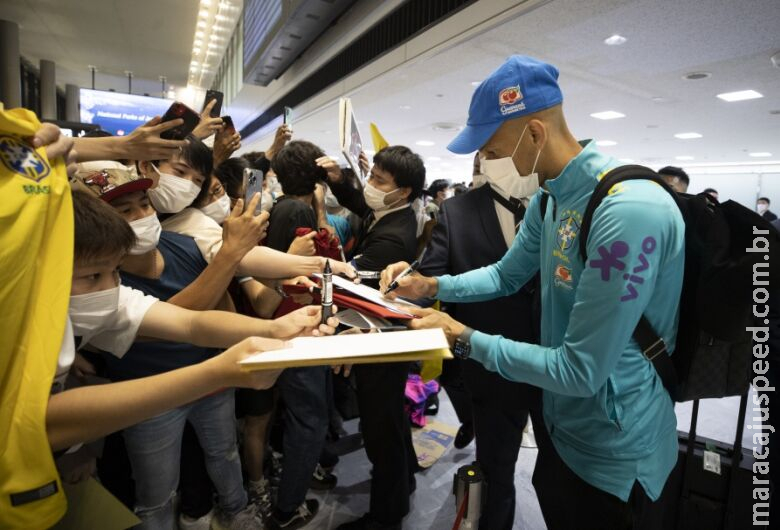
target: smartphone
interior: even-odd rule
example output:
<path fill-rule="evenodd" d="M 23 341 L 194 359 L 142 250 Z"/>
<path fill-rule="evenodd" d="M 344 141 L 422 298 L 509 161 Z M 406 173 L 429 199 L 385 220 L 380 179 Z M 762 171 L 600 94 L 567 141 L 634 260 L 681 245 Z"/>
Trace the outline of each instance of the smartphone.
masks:
<path fill-rule="evenodd" d="M 161 138 L 172 140 L 182 140 L 193 131 L 200 121 L 200 115 L 196 112 L 182 103 L 177 101 L 172 104 L 165 113 L 162 118 L 162 122 L 165 122 L 180 118 L 184 119 L 184 123 L 174 128 L 165 131 L 160 134 Z"/>
<path fill-rule="evenodd" d="M 292 118 L 292 108 L 288 107 L 284 107 L 283 125 L 284 124 L 290 126 L 291 126 Z"/>
<path fill-rule="evenodd" d="M 204 109 L 212 100 L 216 99 L 217 101 L 213 108 L 211 109 L 210 114 L 211 117 L 217 117 L 220 115 L 223 102 L 224 94 L 216 90 L 210 89 L 206 91 L 205 100 L 203 106 Z"/>
<path fill-rule="evenodd" d="M 260 192 L 261 196 L 257 204 L 255 211 L 255 215 L 259 214 L 262 209 L 262 200 L 263 182 L 264 176 L 262 171 L 249 168 L 245 168 L 243 175 L 243 181 L 245 192 L 245 200 L 244 204 L 245 209 L 255 194 Z"/>
<path fill-rule="evenodd" d="M 227 130 L 231 132 L 235 132 L 235 127 L 233 122 L 231 116 L 225 115 L 227 116 L 222 116 L 221 118 L 226 129 Z"/>

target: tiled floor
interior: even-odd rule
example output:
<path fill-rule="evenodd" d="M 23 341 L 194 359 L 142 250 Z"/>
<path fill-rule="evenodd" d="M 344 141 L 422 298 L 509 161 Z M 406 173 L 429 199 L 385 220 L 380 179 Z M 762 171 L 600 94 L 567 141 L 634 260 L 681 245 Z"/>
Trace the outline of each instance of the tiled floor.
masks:
<path fill-rule="evenodd" d="M 412 511 L 403 523 L 406 530 L 451 530 L 455 515 L 455 503 L 451 491 L 454 472 L 462 465 L 470 463 L 474 457 L 474 443 L 463 450 L 450 449 L 433 467 L 417 475 L 417 491 L 412 497 Z M 369 495 L 369 463 L 362 448 L 342 456 L 335 471 L 339 479 L 339 485 L 331 492 L 312 494 L 322 502 L 320 511 L 315 520 L 305 528 L 330 530 L 363 514 L 368 509 Z M 536 449 L 523 448 L 520 452 L 516 469 L 517 506 L 514 528 L 528 530 L 544 530 L 545 527 L 534 491 L 530 481 L 536 457 Z M 731 443 L 734 436 L 739 398 L 728 398 L 720 400 L 708 400 L 701 406 L 699 420 L 699 434 Z M 445 392 L 441 392 L 440 410 L 437 420 L 457 426 L 457 420 Z M 690 418 L 690 404 L 677 405 L 678 424 L 682 430 L 688 430 Z M 346 430 L 352 434 L 358 428 L 355 420 L 345 423 Z M 746 433 L 744 443 L 749 444 L 749 437 Z"/>

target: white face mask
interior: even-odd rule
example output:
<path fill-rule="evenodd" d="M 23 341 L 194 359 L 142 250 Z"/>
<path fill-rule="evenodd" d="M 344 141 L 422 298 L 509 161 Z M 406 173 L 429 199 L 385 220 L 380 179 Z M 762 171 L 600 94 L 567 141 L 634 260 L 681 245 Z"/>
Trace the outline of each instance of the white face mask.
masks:
<path fill-rule="evenodd" d="M 69 307 L 69 315 L 73 325 L 74 335 L 83 337 L 82 344 L 86 344 L 90 338 L 98 334 L 101 330 L 110 328 L 118 311 L 119 301 L 119 286 L 113 288 L 96 292 L 70 296 Z"/>
<path fill-rule="evenodd" d="M 133 221 L 129 223 L 136 236 L 136 242 L 129 252 L 132 255 L 141 255 L 153 250 L 157 247 L 160 238 L 161 230 L 161 225 L 156 214 L 139 219 Z"/>
<path fill-rule="evenodd" d="M 221 225 L 230 213 L 230 199 L 228 195 L 224 193 L 220 198 L 200 209 L 204 214 L 211 218 L 216 222 Z"/>
<path fill-rule="evenodd" d="M 765 213 L 768 209 L 768 205 L 767 205 L 764 203 L 759 203 L 761 204 L 757 204 L 757 211 L 760 215 L 761 214 Z"/>
<path fill-rule="evenodd" d="M 191 204 L 201 191 L 201 188 L 191 181 L 172 174 L 160 172 L 158 168 L 152 164 L 152 166 L 157 172 L 159 176 L 157 187 L 148 189 L 147 193 L 152 204 L 159 213 L 177 213 Z"/>
<path fill-rule="evenodd" d="M 384 192 L 378 189 L 369 183 L 366 183 L 363 193 L 367 206 L 375 212 L 379 212 L 390 209 L 393 207 L 398 206 L 398 204 L 402 199 L 390 202 L 390 204 L 386 204 L 386 197 L 401 189 L 397 188 L 389 192 Z"/>
<path fill-rule="evenodd" d="M 522 140 L 527 129 L 526 125 L 511 156 L 491 160 L 480 158 L 481 172 L 490 184 L 507 195 L 517 198 L 530 198 L 539 188 L 539 178 L 535 170 L 541 151 L 538 151 L 530 175 L 521 176 L 514 163 L 513 158 Z"/>

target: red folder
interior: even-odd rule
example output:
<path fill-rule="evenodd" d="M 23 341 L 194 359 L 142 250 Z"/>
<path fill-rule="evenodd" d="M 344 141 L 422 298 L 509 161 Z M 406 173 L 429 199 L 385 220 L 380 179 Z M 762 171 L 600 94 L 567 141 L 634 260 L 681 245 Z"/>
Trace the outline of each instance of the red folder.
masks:
<path fill-rule="evenodd" d="M 340 308 L 349 308 L 354 309 L 365 315 L 390 319 L 412 320 L 414 317 L 407 314 L 398 313 L 382 306 L 345 292 L 334 286 L 333 301 L 336 306 Z M 308 287 L 297 285 L 284 285 L 283 288 L 286 294 L 303 294 L 307 293 L 311 294 L 314 299 L 313 303 L 317 304 L 321 303 L 319 290 L 315 289 L 314 292 L 310 292 Z"/>

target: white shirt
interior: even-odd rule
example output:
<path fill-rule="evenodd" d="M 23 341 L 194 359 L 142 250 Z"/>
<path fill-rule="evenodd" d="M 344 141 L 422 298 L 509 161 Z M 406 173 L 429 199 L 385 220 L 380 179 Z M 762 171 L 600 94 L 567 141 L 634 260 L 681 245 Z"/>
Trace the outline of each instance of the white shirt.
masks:
<path fill-rule="evenodd" d="M 511 247 L 513 241 L 520 226 L 520 224 L 516 224 L 514 214 L 498 202 L 494 200 L 494 204 L 499 223 L 507 248 Z M 505 198 L 509 199 L 509 195 L 504 192 L 499 188 L 490 184 L 489 184 L 493 189 L 495 191 Z M 527 198 L 521 198 L 520 200 L 523 205 L 527 208 L 529 201 Z"/>
<path fill-rule="evenodd" d="M 72 324 L 68 315 L 61 347 L 58 356 L 57 368 L 55 374 L 52 387 L 52 393 L 57 393 L 64 390 L 65 382 L 70 369 L 75 359 L 75 341 Z"/>
<path fill-rule="evenodd" d="M 100 329 L 97 333 L 86 339 L 81 346 L 87 343 L 120 358 L 126 353 L 135 341 L 140 326 L 149 308 L 160 300 L 128 286 L 120 285 L 119 290 L 119 300 L 118 309 L 113 318 L 107 319 L 105 327 Z"/>
<path fill-rule="evenodd" d="M 223 230 L 219 224 L 200 210 L 194 207 L 189 207 L 161 222 L 163 230 L 170 231 L 193 238 L 206 262 L 210 263 L 221 248 L 223 241 Z"/>

